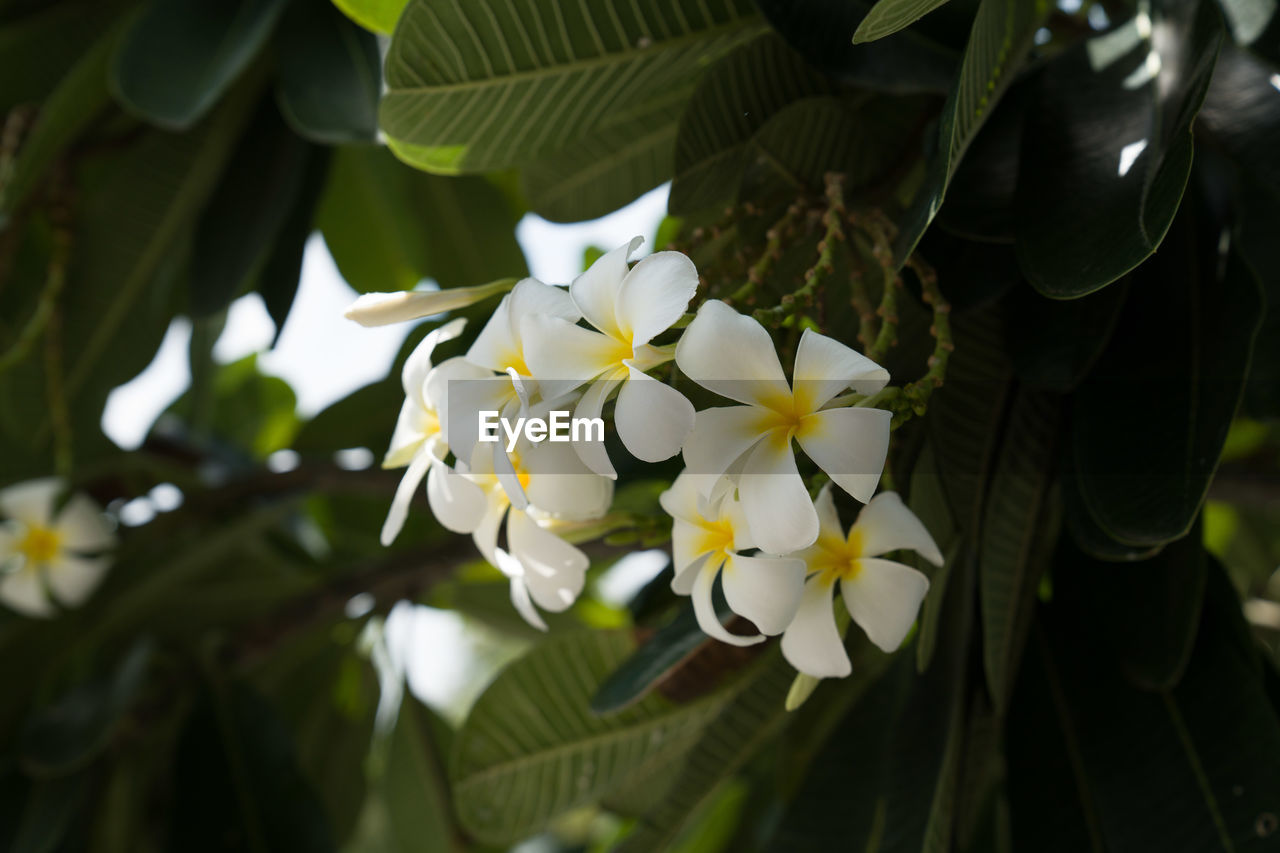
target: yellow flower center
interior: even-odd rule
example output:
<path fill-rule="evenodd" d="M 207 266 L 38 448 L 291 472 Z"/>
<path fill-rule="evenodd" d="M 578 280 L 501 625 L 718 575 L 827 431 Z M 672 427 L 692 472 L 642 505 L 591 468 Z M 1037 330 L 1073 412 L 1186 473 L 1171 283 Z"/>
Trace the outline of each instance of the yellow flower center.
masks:
<path fill-rule="evenodd" d="M 838 580 L 854 580 L 861 571 L 862 545 L 862 537 L 860 531 L 850 531 L 847 541 L 834 537 L 821 537 L 818 543 L 819 554 L 811 563 L 811 573 L 819 574 L 823 583 L 831 584 Z"/>
<path fill-rule="evenodd" d="M 17 549 L 26 559 L 29 565 L 42 564 L 50 562 L 57 557 L 61 549 L 61 536 L 56 529 L 40 526 L 30 526 L 23 537 L 18 541 Z"/>
<path fill-rule="evenodd" d="M 704 531 L 703 552 L 728 553 L 734 551 L 734 533 L 731 521 L 727 518 L 721 518 L 716 520 L 704 522 L 702 526 Z"/>
<path fill-rule="evenodd" d="M 530 474 L 523 466 L 521 458 L 518 453 L 514 451 L 508 454 L 518 481 L 523 489 L 528 489 L 530 478 Z"/>

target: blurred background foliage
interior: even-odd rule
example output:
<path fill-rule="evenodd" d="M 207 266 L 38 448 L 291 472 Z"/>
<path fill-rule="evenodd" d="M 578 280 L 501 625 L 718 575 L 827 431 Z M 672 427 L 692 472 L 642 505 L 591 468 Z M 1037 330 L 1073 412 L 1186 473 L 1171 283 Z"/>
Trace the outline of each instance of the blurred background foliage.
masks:
<path fill-rule="evenodd" d="M 0 0 L 0 485 L 56 472 L 116 512 L 134 498 L 176 488 L 181 505 L 123 533 L 116 566 L 88 606 L 47 622 L 0 614 L 0 850 L 496 851 L 525 840 L 544 850 L 1244 851 L 1280 846 L 1280 430 L 1280 18 L 1273 0 L 1059 0 L 581 0 Z M 306 241 L 319 230 L 343 277 L 358 292 L 476 284 L 527 272 L 513 228 L 528 211 L 558 222 L 597 218 L 670 181 L 670 213 L 657 240 L 693 252 L 711 292 L 732 293 L 775 237 L 771 225 L 797 199 L 821 199 L 826 173 L 840 172 L 849 210 L 882 212 L 897 234 L 873 291 L 918 250 L 951 305 L 954 354 L 926 415 L 896 433 L 891 477 L 947 553 L 909 646 L 890 658 L 851 634 L 852 677 L 822 684 L 797 712 L 783 711 L 793 675 L 773 646 L 744 651 L 705 642 L 660 575 L 622 607 L 595 591 L 537 636 L 509 608 L 505 581 L 419 507 L 393 550 L 376 537 L 397 478 L 334 452 L 385 446 L 400 401 L 399 364 L 425 329 L 411 333 L 391 374 L 304 421 L 288 383 L 262 373 L 253 357 L 220 365 L 211 354 L 233 299 L 256 291 L 279 329 L 293 306 Z M 479 699 L 432 710 L 402 690 L 403 661 L 382 627 L 390 607 L 405 599 L 460 613 L 506 666 Z M 137 450 L 122 451 L 100 429 L 106 395 L 146 367 L 176 316 L 191 317 L 191 386 Z M 617 508 L 638 522 L 588 547 L 597 578 L 619 557 L 662 540 L 656 496 L 676 465 L 623 469 Z M 920 375 L 931 343 L 919 282 L 909 272 L 898 305 L 894 377 Z M 800 227 L 755 297 L 765 305 L 797 290 L 819 236 Z M 840 272 L 809 302 L 810 321 L 851 342 L 859 326 Z M 410 655 L 455 654 L 419 644 Z"/>

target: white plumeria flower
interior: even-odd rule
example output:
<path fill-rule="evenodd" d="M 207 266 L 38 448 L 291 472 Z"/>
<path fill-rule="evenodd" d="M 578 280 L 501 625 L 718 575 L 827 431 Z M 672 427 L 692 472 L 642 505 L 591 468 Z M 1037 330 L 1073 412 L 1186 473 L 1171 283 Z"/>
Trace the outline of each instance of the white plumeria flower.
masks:
<path fill-rule="evenodd" d="M 522 333 L 522 320 L 532 315 L 549 315 L 575 323 L 581 316 L 565 288 L 549 285 L 532 278 L 521 280 L 502 300 L 466 354 L 469 362 L 505 376 L 495 378 L 491 372 L 486 380 L 459 383 L 452 392 L 451 447 L 459 460 L 472 460 L 479 437 L 478 415 L 482 411 L 498 411 L 501 417 L 513 423 L 521 416 L 532 414 L 530 407 L 534 397 L 541 397 L 525 359 L 526 348 Z M 511 473 L 502 442 L 496 442 L 486 452 L 492 453 L 495 469 L 504 474 L 503 482 L 515 507 L 524 508 L 526 499 Z"/>
<path fill-rule="evenodd" d="M 674 571 L 672 588 L 677 594 L 691 595 L 698 623 L 706 634 L 723 642 L 743 646 L 763 641 L 766 635 L 778 635 L 791 623 L 799 603 L 805 571 L 803 561 L 793 558 L 744 555 L 740 552 L 756 547 L 738 501 L 728 494 L 712 502 L 700 494 L 698 481 L 705 477 L 686 472 L 678 476 L 670 489 L 660 495 L 661 507 L 674 518 L 672 533 Z M 713 584 L 718 574 L 722 579 L 723 592 L 730 609 L 751 621 L 762 634 L 751 636 L 732 635 L 719 623 L 712 600 Z"/>
<path fill-rule="evenodd" d="M 428 493 L 446 487 L 441 479 L 448 470 L 443 461 L 448 452 L 447 435 L 447 383 L 452 379 L 475 379 L 490 376 L 490 372 L 459 358 L 452 358 L 433 368 L 430 358 L 436 346 L 460 335 L 466 319 L 458 318 L 429 332 L 408 357 L 401 373 L 405 397 L 383 465 L 387 469 L 408 466 L 395 494 L 381 533 L 381 544 L 390 545 L 399 533 L 407 517 L 413 495 L 426 475 Z"/>
<path fill-rule="evenodd" d="M 20 483 L 0 491 L 0 514 L 5 520 L 0 523 L 0 603 L 31 617 L 50 617 L 58 611 L 55 603 L 65 607 L 76 607 L 83 603 L 99 584 L 111 561 L 104 553 L 114 548 L 117 540 L 112 528 L 97 505 L 84 494 L 74 494 L 59 511 L 56 505 L 62 486 L 58 479 L 48 478 Z"/>
<path fill-rule="evenodd" d="M 372 327 L 410 321 L 437 314 L 466 307 L 511 289 L 515 279 L 504 279 L 484 285 L 423 291 L 404 291 L 388 293 L 377 292 L 361 294 L 345 313 L 346 317 L 366 327 Z"/>
<path fill-rule="evenodd" d="M 798 554 L 809 573 L 795 618 L 782 637 L 782 651 L 787 660 L 802 673 L 818 678 L 847 676 L 852 669 L 833 613 L 833 590 L 838 580 L 848 613 L 874 644 L 888 653 L 898 649 L 911 627 L 930 585 L 927 577 L 916 569 L 878 556 L 895 550 L 913 550 L 935 565 L 941 566 L 944 558 L 926 528 L 893 491 L 880 493 L 864 506 L 846 538 L 834 504 L 830 483 L 821 492 L 815 504 L 822 529 L 815 545 Z"/>
<path fill-rule="evenodd" d="M 683 449 L 689 471 L 711 475 L 703 484 L 706 496 L 735 484 L 757 546 L 768 553 L 787 554 L 810 546 L 818 536 L 818 517 L 796 464 L 791 445 L 793 437 L 809 457 L 843 489 L 864 503 L 874 493 L 888 452 L 891 412 L 870 408 L 822 408 L 846 387 L 867 395 L 884 388 L 890 376 L 884 368 L 836 340 L 806 329 L 798 345 L 791 386 L 787 381 L 768 332 L 754 318 L 741 315 L 721 301 L 705 302 L 677 344 L 676 361 L 682 371 L 703 387 L 746 405 L 708 409 L 698 412 L 694 429 Z"/>
<path fill-rule="evenodd" d="M 512 603 L 529 624 L 546 631 L 546 626 L 536 607 L 559 613 L 573 604 L 583 587 L 589 562 L 587 555 L 549 530 L 562 521 L 583 521 L 602 517 L 608 511 L 613 491 L 612 482 L 589 471 L 566 444 L 520 442 L 510 460 L 531 505 L 524 509 L 514 507 L 491 464 L 494 457 L 484 447 L 475 450 L 475 466 L 464 474 L 451 472 L 441 481 L 443 488 L 427 494 L 433 511 L 441 524 L 452 531 L 471 534 L 482 557 L 509 577 Z M 505 518 L 506 549 L 498 547 L 498 537 Z"/>
<path fill-rule="evenodd" d="M 633 456 L 648 462 L 662 461 L 678 453 L 694 422 L 694 408 L 677 390 L 648 376 L 644 372 L 672 359 L 671 350 L 652 346 L 649 342 L 681 318 L 697 288 L 698 276 L 692 261 L 682 253 L 667 251 L 654 253 L 628 269 L 628 259 L 644 240 L 640 236 L 599 258 L 570 285 L 569 292 L 578 310 L 598 332 L 575 325 L 576 319 L 550 315 L 532 316 L 523 321 L 527 360 L 546 396 L 558 396 L 594 379 L 580 400 L 574 417 L 598 418 L 608 397 L 617 389 L 615 423 L 622 443 Z M 616 479 L 616 472 L 601 442 L 582 442 L 574 445 L 585 462 L 598 474 Z"/>

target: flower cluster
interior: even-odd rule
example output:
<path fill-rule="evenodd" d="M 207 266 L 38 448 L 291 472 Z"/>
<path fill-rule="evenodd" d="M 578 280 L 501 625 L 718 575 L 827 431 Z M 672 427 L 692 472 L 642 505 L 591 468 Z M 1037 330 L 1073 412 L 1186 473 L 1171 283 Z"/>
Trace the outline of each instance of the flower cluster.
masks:
<path fill-rule="evenodd" d="M 367 325 L 425 316 L 510 289 L 465 354 L 431 365 L 434 347 L 462 332 L 461 318 L 433 330 L 412 353 L 403 370 L 405 401 L 383 466 L 407 468 L 382 532 L 385 545 L 396 538 L 423 477 L 430 507 L 444 528 L 472 535 L 482 556 L 509 577 L 512 603 L 530 623 L 545 629 L 539 610 L 562 611 L 571 605 L 583 587 L 588 557 L 556 532 L 564 525 L 603 518 L 609 509 L 617 473 L 602 440 L 583 437 L 560 443 L 513 438 L 511 444 L 483 440 L 478 425 L 488 411 L 512 422 L 572 406 L 575 419 L 598 419 L 613 399 L 613 425 L 628 454 L 652 463 L 683 454 L 685 469 L 659 500 L 673 520 L 674 592 L 691 596 L 699 623 L 708 636 L 744 646 L 781 634 L 783 654 L 800 671 L 816 677 L 841 677 L 850 671 L 832 606 L 836 582 L 851 617 L 881 649 L 896 649 L 912 625 L 929 584 L 924 574 L 880 555 L 909 548 L 938 565 L 942 556 L 923 525 L 893 492 L 876 493 L 889 446 L 891 412 L 860 405 L 886 386 L 890 374 L 878 364 L 833 338 L 804 329 L 789 381 L 766 328 L 719 300 L 706 300 L 680 331 L 698 287 L 698 273 L 687 255 L 664 250 L 628 266 L 640 238 L 602 256 L 565 289 L 530 279 L 472 289 L 462 304 L 458 292 L 365 295 L 347 315 Z M 680 391 L 652 374 L 666 375 L 672 361 L 696 385 L 738 404 L 698 410 Z M 733 634 L 720 623 L 712 600 L 717 577 L 729 608 L 755 625 L 756 635 Z M 830 481 L 813 500 L 798 467 L 793 442 Z M 846 536 L 836 512 L 834 487 L 866 505 Z"/>

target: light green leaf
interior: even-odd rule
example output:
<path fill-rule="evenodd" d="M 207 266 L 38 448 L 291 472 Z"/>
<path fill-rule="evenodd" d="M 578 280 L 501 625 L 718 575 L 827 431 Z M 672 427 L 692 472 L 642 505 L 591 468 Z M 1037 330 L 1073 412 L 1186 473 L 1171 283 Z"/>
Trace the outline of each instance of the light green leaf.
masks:
<path fill-rule="evenodd" d="M 505 670 L 480 698 L 457 736 L 450 774 L 457 811 L 465 828 L 483 842 L 505 844 L 539 831 L 552 818 L 572 808 L 596 802 L 636 776 L 677 759 L 697 743 L 707 725 L 740 690 L 741 680 L 700 699 L 682 706 L 655 694 L 618 713 L 600 717 L 590 714 L 589 703 L 601 683 L 636 647 L 629 631 L 568 633 L 549 639 Z"/>
<path fill-rule="evenodd" d="M 906 28 L 925 15 L 943 5 L 948 0 L 879 0 L 859 25 L 853 36 L 853 43 L 858 44 L 877 40 Z"/>
<path fill-rule="evenodd" d="M 443 168 L 472 172 L 510 167 L 562 149 L 611 121 L 611 116 L 651 100 L 655 95 L 684 85 L 718 56 L 762 31 L 764 26 L 747 0 L 692 7 L 640 5 L 614 0 L 593 0 L 569 6 L 550 0 L 519 6 L 512 0 L 493 0 L 464 4 L 433 0 L 411 0 L 397 27 L 385 65 L 387 87 L 380 116 L 383 129 L 394 139 L 432 152 L 414 159 L 428 169 L 434 160 Z"/>
<path fill-rule="evenodd" d="M 408 0 L 333 0 L 334 5 L 358 25 L 374 33 L 391 34 Z"/>
<path fill-rule="evenodd" d="M 923 186 L 918 191 L 902 227 L 895 253 L 899 263 L 904 263 L 942 205 L 953 174 L 971 142 L 1021 68 L 1034 37 L 1052 7 L 1048 0 L 982 0 L 972 27 L 959 74 L 944 106 L 938 129 L 938 147 Z"/>

